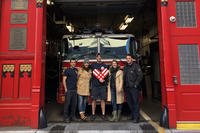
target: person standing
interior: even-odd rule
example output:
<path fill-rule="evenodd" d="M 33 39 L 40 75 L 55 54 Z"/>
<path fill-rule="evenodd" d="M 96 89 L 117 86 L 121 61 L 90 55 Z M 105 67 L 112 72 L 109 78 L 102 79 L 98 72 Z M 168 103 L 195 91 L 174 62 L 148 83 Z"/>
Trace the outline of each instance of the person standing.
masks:
<path fill-rule="evenodd" d="M 78 72 L 77 90 L 78 96 L 78 105 L 80 117 L 81 120 L 86 121 L 87 121 L 87 117 L 85 115 L 86 106 L 87 102 L 87 99 L 90 94 L 89 90 L 90 86 L 91 70 L 89 68 L 89 60 L 85 59 L 83 64 L 82 68 L 79 69 Z"/>
<path fill-rule="evenodd" d="M 68 123 L 72 121 L 76 121 L 76 117 L 75 115 L 77 103 L 77 69 L 75 68 L 76 62 L 76 60 L 75 59 L 71 59 L 70 62 L 70 67 L 65 70 L 63 76 L 63 84 L 65 91 L 65 95 L 64 112 L 64 122 Z"/>
<path fill-rule="evenodd" d="M 108 120 L 112 122 L 115 121 L 119 121 L 121 116 L 122 109 L 122 105 L 124 101 L 124 97 L 123 82 L 123 72 L 120 68 L 116 60 L 113 60 L 112 62 L 112 66 L 110 68 L 110 74 L 109 74 L 110 76 L 108 86 L 107 101 L 111 101 L 112 107 L 113 108 L 112 117 Z"/>
<path fill-rule="evenodd" d="M 92 113 L 91 120 L 94 121 L 96 117 L 95 115 L 96 107 L 96 101 L 99 100 L 101 101 L 101 108 L 102 114 L 101 118 L 104 120 L 106 120 L 105 113 L 105 102 L 107 97 L 106 92 L 107 94 L 107 88 L 108 76 L 106 76 L 103 78 L 101 78 L 100 74 L 98 77 L 98 73 L 99 74 L 103 71 L 107 69 L 107 74 L 109 73 L 108 69 L 106 64 L 105 64 L 101 61 L 101 57 L 100 53 L 97 53 L 96 58 L 97 62 L 92 64 L 91 66 L 92 72 L 91 88 L 92 107 Z"/>
<path fill-rule="evenodd" d="M 139 105 L 140 89 L 139 85 L 142 80 L 143 76 L 142 70 L 141 69 L 139 65 L 136 61 L 135 57 L 134 57 L 130 54 L 129 53 L 126 57 L 127 64 L 125 65 L 124 70 L 124 85 L 127 101 L 129 107 L 131 111 L 131 113 L 132 119 L 134 123 L 138 123 L 139 121 Z"/>

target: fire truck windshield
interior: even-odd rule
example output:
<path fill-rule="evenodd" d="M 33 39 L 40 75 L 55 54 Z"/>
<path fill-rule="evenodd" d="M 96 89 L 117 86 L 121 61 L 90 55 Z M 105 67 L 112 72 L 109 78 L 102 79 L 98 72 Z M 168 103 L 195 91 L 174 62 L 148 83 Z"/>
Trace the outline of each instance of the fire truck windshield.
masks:
<path fill-rule="evenodd" d="M 104 44 L 100 43 L 100 52 L 103 58 L 107 59 L 108 58 L 118 58 L 120 59 L 125 58 L 125 57 L 127 53 L 126 45 L 128 40 L 128 38 L 126 39 L 119 39 L 107 38 L 103 38 L 108 42 Z"/>
<path fill-rule="evenodd" d="M 131 52 L 130 48 L 133 49 L 133 47 L 130 47 L 131 41 L 130 36 L 102 36 L 98 37 L 94 36 L 91 36 L 87 37 L 83 37 L 69 38 L 68 36 L 67 41 L 65 38 L 66 43 L 64 43 L 66 48 L 65 53 L 64 53 L 67 60 L 71 58 L 76 58 L 77 60 L 87 58 L 91 59 L 95 59 L 95 54 L 97 53 L 101 53 L 103 59 L 120 59 L 120 60 L 125 58 L 126 54 Z"/>
<path fill-rule="evenodd" d="M 68 59 L 69 58 L 83 59 L 87 57 L 91 59 L 95 58 L 96 57 L 92 54 L 97 52 L 97 43 L 93 43 L 95 42 L 95 38 L 88 38 L 84 39 L 68 40 L 68 50 L 66 54 Z"/>

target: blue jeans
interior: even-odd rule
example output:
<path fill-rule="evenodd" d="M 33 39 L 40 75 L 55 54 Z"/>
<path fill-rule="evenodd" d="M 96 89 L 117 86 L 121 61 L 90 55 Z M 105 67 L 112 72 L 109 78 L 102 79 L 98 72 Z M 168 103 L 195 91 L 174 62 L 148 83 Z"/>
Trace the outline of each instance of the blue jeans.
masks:
<path fill-rule="evenodd" d="M 86 109 L 87 97 L 88 96 L 84 96 L 78 95 L 78 104 L 79 112 L 85 112 Z"/>
<path fill-rule="evenodd" d="M 116 90 L 117 89 L 111 89 L 111 102 L 113 109 L 113 111 L 120 110 L 122 110 L 122 104 L 117 104 Z"/>

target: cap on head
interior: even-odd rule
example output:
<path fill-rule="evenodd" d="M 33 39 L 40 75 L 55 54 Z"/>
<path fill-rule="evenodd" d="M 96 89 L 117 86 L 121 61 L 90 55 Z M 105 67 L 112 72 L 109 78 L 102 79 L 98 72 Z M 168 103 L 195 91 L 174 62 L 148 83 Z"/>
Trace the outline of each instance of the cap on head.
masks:
<path fill-rule="evenodd" d="M 89 59 L 86 58 L 86 60 L 85 58 L 83 63 L 85 64 L 88 63 L 89 65 Z"/>
<path fill-rule="evenodd" d="M 100 52 L 99 54 L 98 52 L 96 55 L 97 58 L 97 56 L 101 56 Z"/>

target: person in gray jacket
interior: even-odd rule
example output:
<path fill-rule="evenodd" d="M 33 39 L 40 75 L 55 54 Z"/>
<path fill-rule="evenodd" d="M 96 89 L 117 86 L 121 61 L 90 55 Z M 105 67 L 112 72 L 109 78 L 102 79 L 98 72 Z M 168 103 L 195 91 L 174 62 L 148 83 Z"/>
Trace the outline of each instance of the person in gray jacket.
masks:
<path fill-rule="evenodd" d="M 131 113 L 132 119 L 134 123 L 138 123 L 139 121 L 139 105 L 140 87 L 140 82 L 142 81 L 143 75 L 142 71 L 139 65 L 136 61 L 136 59 L 131 55 L 129 53 L 126 57 L 127 63 L 124 68 L 124 87 L 127 100 L 126 98 L 126 100 L 131 111 Z"/>

